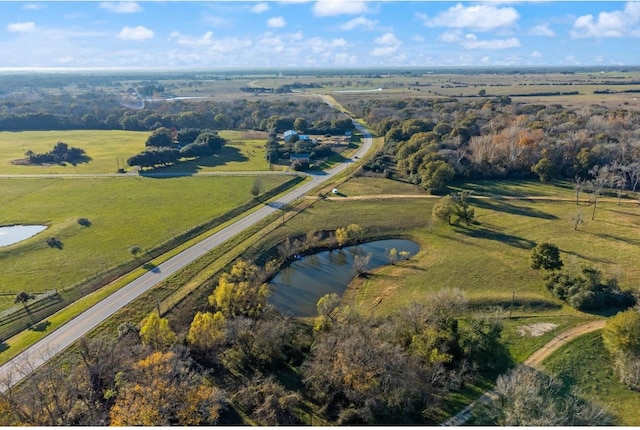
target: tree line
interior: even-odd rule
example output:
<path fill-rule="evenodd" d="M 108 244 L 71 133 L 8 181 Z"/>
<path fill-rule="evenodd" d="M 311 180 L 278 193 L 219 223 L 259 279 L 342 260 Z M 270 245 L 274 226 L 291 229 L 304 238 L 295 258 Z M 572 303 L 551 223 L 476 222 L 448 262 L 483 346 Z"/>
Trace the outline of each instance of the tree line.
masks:
<path fill-rule="evenodd" d="M 394 158 L 400 171 L 412 181 L 435 193 L 442 192 L 447 183 L 455 178 L 539 178 L 543 181 L 580 178 L 584 180 L 594 178 L 593 169 L 597 166 L 624 166 L 626 188 L 637 181 L 640 170 L 640 112 L 621 109 L 610 110 L 603 106 L 593 105 L 575 110 L 556 104 L 547 106 L 534 104 L 514 103 L 505 96 L 463 102 L 453 99 L 430 99 L 378 100 L 348 105 L 349 109 L 367 120 L 377 133 L 385 138 L 384 153 Z"/>
<path fill-rule="evenodd" d="M 128 108 L 119 103 L 118 95 L 100 90 L 89 92 L 74 96 L 64 94 L 57 96 L 40 94 L 37 99 L 25 98 L 18 100 L 7 100 L 0 111 L 0 130 L 9 131 L 38 130 L 69 130 L 82 129 L 143 131 L 154 130 L 160 127 L 173 128 L 211 128 L 218 129 L 267 130 L 274 125 L 280 133 L 292 127 L 294 120 L 304 111 L 304 117 L 309 123 L 310 132 L 331 133 L 332 121 L 344 119 L 344 115 L 320 100 L 308 99 L 294 102 L 285 100 L 252 100 L 242 99 L 230 101 L 213 101 L 203 100 L 196 103 L 185 100 L 163 101 L 147 101 L 141 109 Z M 147 87 L 141 87 L 138 91 L 145 91 Z"/>

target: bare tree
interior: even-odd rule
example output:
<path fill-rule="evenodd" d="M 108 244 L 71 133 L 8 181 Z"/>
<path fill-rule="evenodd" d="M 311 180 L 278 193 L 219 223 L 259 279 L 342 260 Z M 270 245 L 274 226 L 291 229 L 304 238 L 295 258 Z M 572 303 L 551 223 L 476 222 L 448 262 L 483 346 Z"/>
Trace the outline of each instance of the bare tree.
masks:
<path fill-rule="evenodd" d="M 580 209 L 575 212 L 571 214 L 571 220 L 574 227 L 574 230 L 577 230 L 580 224 L 582 224 L 584 220 L 584 213 L 582 209 Z"/>
<path fill-rule="evenodd" d="M 367 267 L 369 263 L 371 258 L 371 254 L 369 253 L 364 255 L 359 254 L 354 257 L 353 268 L 355 272 L 358 276 L 362 276 L 366 275 L 367 271 Z"/>
<path fill-rule="evenodd" d="M 584 189 L 587 182 L 586 179 L 581 178 L 578 174 L 573 178 L 574 189 L 576 193 L 576 205 L 580 204 L 579 203 L 579 196 L 580 194 Z"/>
<path fill-rule="evenodd" d="M 629 176 L 630 183 L 632 187 L 632 192 L 634 193 L 636 192 L 636 188 L 638 184 L 640 181 L 640 162 L 635 162 L 627 166 L 627 172 Z"/>
<path fill-rule="evenodd" d="M 617 177 L 616 182 L 616 190 L 618 199 L 617 201 L 617 205 L 619 206 L 621 202 L 621 198 L 623 194 L 625 188 L 627 184 L 627 179 L 625 174 L 622 174 Z"/>
<path fill-rule="evenodd" d="M 499 376 L 496 383 L 497 399 L 486 405 L 482 405 L 476 413 L 477 420 L 484 424 L 496 424 L 506 426 L 575 426 L 598 425 L 612 425 L 612 420 L 603 408 L 589 403 L 572 393 L 563 393 L 562 381 L 530 367 L 520 365 L 507 373 Z"/>
<path fill-rule="evenodd" d="M 604 186 L 608 181 L 609 176 L 609 172 L 605 165 L 603 168 L 597 165 L 588 171 L 594 178 L 588 181 L 592 191 L 591 204 L 593 204 L 592 220 L 594 220 L 598 201 L 598 197 L 602 194 L 602 190 Z"/>

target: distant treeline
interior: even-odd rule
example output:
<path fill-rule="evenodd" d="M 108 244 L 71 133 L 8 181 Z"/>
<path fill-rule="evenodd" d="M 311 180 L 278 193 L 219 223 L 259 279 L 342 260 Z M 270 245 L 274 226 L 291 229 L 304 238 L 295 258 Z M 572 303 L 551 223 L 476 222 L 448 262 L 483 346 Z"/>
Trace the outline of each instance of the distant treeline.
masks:
<path fill-rule="evenodd" d="M 443 192 L 449 182 L 455 178 L 508 178 L 539 177 L 543 182 L 556 179 L 589 180 L 596 166 L 613 166 L 620 171 L 621 187 L 634 188 L 640 172 L 640 112 L 594 105 L 576 110 L 557 104 L 543 105 L 512 102 L 508 96 L 475 98 L 463 103 L 453 99 L 430 99 L 409 98 L 402 100 L 378 100 L 344 106 L 357 115 L 362 116 L 385 141 L 383 152 L 364 167 L 374 171 L 387 169 L 389 158 L 398 163 L 395 170 L 431 192 Z"/>
<path fill-rule="evenodd" d="M 510 94 L 509 97 L 523 97 L 546 96 L 550 96 L 573 95 L 579 95 L 579 91 L 571 91 L 567 92 L 545 92 L 523 93 L 518 93 Z"/>
<path fill-rule="evenodd" d="M 627 93 L 640 93 L 640 89 L 630 89 L 619 91 L 618 91 L 607 89 L 603 90 L 594 90 L 593 93 L 596 94 L 608 94 Z"/>
<path fill-rule="evenodd" d="M 196 104 L 185 100 L 149 102 L 141 109 L 127 108 L 119 104 L 116 95 L 101 93 L 91 93 L 73 97 L 69 95 L 49 96 L 37 100 L 25 99 L 19 101 L 12 99 L 3 101 L 3 108 L 0 112 L 0 131 L 49 130 L 75 130 L 80 129 L 150 131 L 163 127 L 180 129 L 185 128 L 197 128 L 259 130 L 266 130 L 275 125 L 279 133 L 293 127 L 293 121 L 302 115 L 309 124 L 309 132 L 321 134 L 332 132 L 334 121 L 346 119 L 344 115 L 320 100 L 287 101 L 281 100 L 236 100 L 229 102 L 200 101 Z"/>

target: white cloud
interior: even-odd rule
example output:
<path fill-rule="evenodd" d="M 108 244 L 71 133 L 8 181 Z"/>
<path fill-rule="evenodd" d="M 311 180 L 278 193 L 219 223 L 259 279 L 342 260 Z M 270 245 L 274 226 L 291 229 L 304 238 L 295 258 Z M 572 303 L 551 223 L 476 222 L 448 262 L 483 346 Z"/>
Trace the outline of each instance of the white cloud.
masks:
<path fill-rule="evenodd" d="M 269 10 L 269 6 L 268 3 L 262 2 L 263 3 L 258 3 L 251 7 L 250 10 L 252 13 L 256 13 L 259 14 L 265 12 Z"/>
<path fill-rule="evenodd" d="M 419 43 L 424 43 L 426 40 L 424 36 L 420 35 L 415 35 L 410 39 L 414 42 Z"/>
<path fill-rule="evenodd" d="M 233 27 L 232 21 L 226 18 L 216 15 L 208 13 L 202 14 L 202 20 L 208 24 L 218 28 L 228 28 Z"/>
<path fill-rule="evenodd" d="M 382 47 L 377 47 L 373 49 L 370 51 L 370 55 L 376 57 L 384 56 L 388 56 L 393 54 L 398 51 L 398 47 L 396 46 L 380 46 Z"/>
<path fill-rule="evenodd" d="M 564 59 L 566 63 L 569 63 L 573 65 L 577 65 L 581 63 L 580 62 L 576 60 L 575 56 L 571 55 L 568 56 L 564 58 L 566 59 Z"/>
<path fill-rule="evenodd" d="M 449 43 L 458 42 L 462 40 L 463 35 L 462 31 L 458 30 L 454 30 L 456 31 L 449 31 L 445 32 L 438 36 L 438 40 Z"/>
<path fill-rule="evenodd" d="M 114 13 L 123 14 L 134 13 L 142 11 L 142 7 L 138 3 L 134 1 L 123 1 L 121 2 L 104 2 L 100 3 L 100 7 Z"/>
<path fill-rule="evenodd" d="M 469 28 L 479 30 L 489 30 L 504 27 L 508 27 L 514 25 L 520 17 L 519 13 L 511 7 L 505 7 L 501 8 L 490 5 L 484 4 L 466 7 L 460 4 L 458 4 L 430 19 L 425 14 L 417 14 L 416 16 L 424 21 L 427 26 L 434 27 Z"/>
<path fill-rule="evenodd" d="M 369 30 L 373 30 L 377 25 L 379 21 L 370 20 L 364 17 L 365 16 L 360 16 L 349 21 L 343 24 L 338 27 L 342 30 L 349 31 L 353 30 L 357 28 L 363 28 Z"/>
<path fill-rule="evenodd" d="M 628 2 L 623 11 L 603 12 L 599 13 L 597 19 L 591 14 L 578 17 L 575 21 L 571 33 L 572 38 L 581 38 L 628 37 L 640 37 L 640 29 L 637 27 L 640 22 L 640 3 L 636 2 Z"/>
<path fill-rule="evenodd" d="M 533 35 L 540 36 L 555 37 L 555 33 L 551 28 L 550 30 L 549 25 L 550 24 L 547 23 L 533 27 L 529 32 Z"/>
<path fill-rule="evenodd" d="M 484 40 L 478 40 L 474 34 L 467 34 L 464 41 L 462 42 L 462 46 L 466 49 L 504 49 L 517 47 L 521 46 L 519 40 L 515 38 L 504 39 Z"/>
<path fill-rule="evenodd" d="M 213 42 L 213 32 L 211 31 L 206 32 L 205 34 L 199 37 L 195 37 L 184 35 L 178 32 L 174 31 L 169 36 L 169 40 L 173 40 L 180 45 L 200 47 L 205 46 L 210 46 Z"/>
<path fill-rule="evenodd" d="M 393 33 L 389 32 L 380 36 L 373 41 L 377 44 L 388 45 L 399 45 L 402 43 Z"/>
<path fill-rule="evenodd" d="M 267 20 L 267 26 L 271 28 L 282 28 L 286 26 L 286 23 L 285 19 L 281 16 L 277 16 L 279 17 L 273 17 Z"/>
<path fill-rule="evenodd" d="M 15 22 L 17 23 L 12 23 L 8 24 L 6 28 L 8 32 L 19 33 L 25 33 L 32 32 L 36 30 L 36 27 L 34 22 Z"/>
<path fill-rule="evenodd" d="M 318 1 L 314 4 L 313 9 L 314 15 L 319 17 L 326 16 L 332 16 L 344 14 L 361 14 L 367 12 L 367 2 L 358 0 L 324 0 L 322 1 Z"/>
<path fill-rule="evenodd" d="M 375 57 L 386 56 L 392 55 L 396 53 L 400 47 L 402 43 L 393 33 L 387 32 L 374 40 L 374 42 L 377 46 L 370 51 L 370 55 Z"/>
<path fill-rule="evenodd" d="M 543 57 L 543 54 L 538 51 L 533 51 L 530 55 L 530 57 L 535 58 L 539 58 Z"/>
<path fill-rule="evenodd" d="M 40 3 L 28 3 L 23 6 L 23 9 L 28 10 L 40 10 L 45 8 L 46 7 L 44 4 Z"/>
<path fill-rule="evenodd" d="M 118 38 L 126 40 L 141 40 L 150 39 L 154 37 L 154 32 L 151 30 L 143 26 L 131 27 L 125 26 L 118 35 Z"/>

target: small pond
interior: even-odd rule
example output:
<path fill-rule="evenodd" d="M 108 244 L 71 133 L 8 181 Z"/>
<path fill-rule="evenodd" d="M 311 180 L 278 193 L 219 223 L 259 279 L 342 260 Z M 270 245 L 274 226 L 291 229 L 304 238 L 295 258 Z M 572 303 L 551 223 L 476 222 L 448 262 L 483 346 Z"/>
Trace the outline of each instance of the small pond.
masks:
<path fill-rule="evenodd" d="M 40 225 L 15 225 L 11 226 L 0 226 L 0 247 L 11 245 L 29 238 L 46 229 L 48 226 Z"/>
<path fill-rule="evenodd" d="M 353 264 L 356 255 L 372 254 L 367 268 L 370 270 L 390 263 L 388 253 L 394 247 L 398 252 L 405 251 L 409 252 L 411 257 L 419 251 L 418 244 L 410 240 L 391 239 L 381 240 L 330 251 L 325 251 L 304 257 L 294 262 L 279 272 L 270 283 L 272 294 L 270 298 L 270 303 L 283 313 L 295 316 L 317 316 L 317 301 L 326 294 L 335 293 L 341 296 L 355 276 Z"/>

